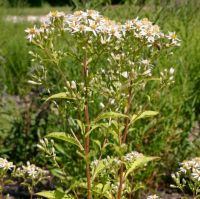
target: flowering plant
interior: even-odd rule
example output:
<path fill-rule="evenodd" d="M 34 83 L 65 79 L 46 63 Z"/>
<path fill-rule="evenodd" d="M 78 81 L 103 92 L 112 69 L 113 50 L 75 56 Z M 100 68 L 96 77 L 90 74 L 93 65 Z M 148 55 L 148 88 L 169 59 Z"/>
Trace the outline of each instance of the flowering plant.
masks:
<path fill-rule="evenodd" d="M 27 166 L 17 167 L 11 162 L 10 162 L 3 158 L 0 158 L 0 192 L 2 199 L 3 197 L 4 186 L 13 183 L 11 184 L 15 183 L 16 178 L 19 178 L 23 182 L 20 184 L 27 187 L 30 194 L 30 198 L 32 198 L 34 193 L 34 189 L 38 183 L 44 181 L 42 180 L 48 179 L 48 174 L 49 172 L 38 167 L 33 164 L 30 164 L 30 162 L 27 162 Z M 11 178 L 14 177 L 14 180 Z M 11 174 L 10 176 L 7 174 Z"/>
<path fill-rule="evenodd" d="M 45 101 L 51 101 L 57 106 L 58 110 L 66 112 L 65 118 L 69 118 L 68 122 L 64 119 L 65 126 L 68 125 L 64 132 L 54 132 L 47 135 L 47 139 L 54 139 L 58 141 L 63 141 L 76 147 L 75 151 L 78 155 L 78 159 L 75 168 L 81 165 L 86 171 L 86 178 L 84 177 L 75 182 L 72 179 L 70 188 L 63 193 L 72 193 L 77 197 L 84 197 L 86 194 L 88 199 L 93 197 L 102 198 L 131 198 L 135 190 L 132 181 L 136 171 L 140 168 L 144 169 L 147 162 L 157 159 L 157 157 L 149 157 L 134 151 L 128 144 L 129 131 L 138 120 L 158 115 L 158 111 L 145 110 L 145 106 L 138 105 L 138 96 L 143 92 L 145 96 L 145 89 L 152 80 L 157 81 L 164 85 L 168 85 L 174 82 L 174 68 L 166 69 L 160 73 L 160 77 L 154 77 L 153 73 L 157 59 L 162 52 L 168 53 L 171 47 L 180 46 L 180 41 L 174 32 L 167 34 L 161 32 L 159 26 L 155 25 L 147 19 L 138 19 L 128 20 L 122 24 L 109 19 L 99 14 L 99 12 L 92 10 L 85 11 L 77 11 L 72 14 L 65 14 L 62 12 L 50 12 L 45 23 L 38 27 L 29 28 L 26 30 L 28 42 L 37 48 L 30 52 L 34 62 L 40 65 L 42 69 L 40 75 L 33 74 L 33 79 L 28 82 L 38 85 L 43 85 L 46 89 L 49 95 Z M 42 141 L 38 147 L 44 151 L 52 158 L 55 164 L 65 176 L 70 175 L 71 170 L 65 174 L 66 168 L 56 156 L 55 148 L 48 147 L 49 141 Z M 47 72 L 49 69 L 47 65 L 52 69 L 56 71 L 63 82 L 63 92 L 52 94 L 56 86 L 48 83 Z M 69 75 L 64 73 L 63 62 L 73 63 L 79 66 L 77 75 L 74 80 Z M 38 194 L 49 198 L 50 193 L 44 192 Z M 55 198 L 55 192 L 51 192 L 51 198 Z M 69 117 L 68 113 L 73 113 Z M 79 189 L 83 189 L 81 194 Z M 80 157 L 84 160 L 80 161 Z M 61 151 L 59 147 L 56 148 Z M 86 189 L 87 193 L 83 190 Z"/>
<path fill-rule="evenodd" d="M 21 185 L 25 186 L 27 187 L 30 194 L 30 198 L 32 198 L 34 193 L 34 189 L 38 183 L 44 181 L 42 180 L 48 179 L 48 171 L 42 169 L 38 167 L 33 164 L 30 164 L 30 162 L 27 162 L 27 165 L 22 165 L 22 167 L 20 167 L 16 168 L 14 172 L 13 171 L 13 176 L 16 178 L 20 178 L 22 181 Z"/>
<path fill-rule="evenodd" d="M 7 159 L 1 158 L 0 159 L 0 195 L 3 199 L 2 193 L 5 185 L 12 183 L 12 181 L 7 179 L 7 174 L 9 170 L 13 170 L 15 167 L 15 166 L 11 161 L 10 163 Z"/>
<path fill-rule="evenodd" d="M 175 183 L 175 185 L 171 185 L 171 187 L 180 189 L 184 194 L 187 187 L 191 191 L 192 191 L 194 198 L 199 198 L 200 194 L 200 158 L 193 158 L 193 159 L 186 161 L 182 162 L 178 171 L 174 174 L 172 174 L 172 177 Z"/>

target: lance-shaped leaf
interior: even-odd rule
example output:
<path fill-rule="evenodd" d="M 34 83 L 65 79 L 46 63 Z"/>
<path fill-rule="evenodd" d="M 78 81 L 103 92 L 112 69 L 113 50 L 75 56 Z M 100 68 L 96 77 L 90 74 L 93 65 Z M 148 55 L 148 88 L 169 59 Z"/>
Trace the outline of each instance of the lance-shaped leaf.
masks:
<path fill-rule="evenodd" d="M 55 191 L 45 191 L 37 193 L 36 194 L 36 195 L 50 199 L 55 199 L 56 195 L 55 197 Z"/>
<path fill-rule="evenodd" d="M 125 178 L 127 178 L 129 174 L 130 174 L 136 170 L 136 169 L 141 168 L 147 163 L 154 160 L 159 159 L 159 157 L 153 157 L 141 156 L 137 158 L 131 163 L 128 164 L 131 164 L 127 167 L 129 167 L 125 174 Z"/>
<path fill-rule="evenodd" d="M 78 125 L 81 130 L 81 134 L 85 134 L 85 124 L 81 121 L 77 119 L 78 120 L 76 120 Z"/>
<path fill-rule="evenodd" d="M 45 137 L 48 137 L 64 141 L 77 146 L 82 150 L 84 150 L 83 146 L 81 144 L 76 138 L 71 136 L 72 135 L 67 134 L 64 132 L 53 132 L 49 134 Z"/>
<path fill-rule="evenodd" d="M 46 99 L 46 101 L 51 100 L 60 99 L 64 99 L 75 100 L 75 98 L 71 96 L 69 95 L 71 94 L 64 92 L 60 92 L 62 93 L 58 93 L 51 96 Z"/>
<path fill-rule="evenodd" d="M 101 124 L 92 125 L 92 126 L 89 132 L 86 133 L 85 136 L 86 137 L 92 133 L 92 131 L 96 130 L 95 129 L 103 127 L 106 128 L 108 127 L 108 125 L 104 123 L 99 123 Z"/>
<path fill-rule="evenodd" d="M 103 113 L 98 116 L 97 117 L 94 121 L 94 123 L 98 122 L 99 120 L 113 118 L 125 118 L 129 116 L 126 115 L 121 113 L 115 112 L 105 112 L 107 113 Z"/>
<path fill-rule="evenodd" d="M 51 199 L 74 199 L 71 195 L 65 194 L 59 191 L 41 191 L 43 192 L 36 193 L 36 195 L 46 198 Z"/>
<path fill-rule="evenodd" d="M 159 114 L 159 112 L 155 111 L 146 111 L 136 114 L 134 114 L 131 118 L 130 124 L 131 123 L 133 123 L 138 120 L 144 118 L 151 117 L 155 116 Z"/>

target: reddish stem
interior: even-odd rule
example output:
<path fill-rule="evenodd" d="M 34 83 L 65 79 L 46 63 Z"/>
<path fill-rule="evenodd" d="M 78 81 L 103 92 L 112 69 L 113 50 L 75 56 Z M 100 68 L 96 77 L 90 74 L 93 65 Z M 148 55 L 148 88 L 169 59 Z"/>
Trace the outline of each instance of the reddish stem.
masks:
<path fill-rule="evenodd" d="M 117 199 L 121 199 L 122 191 L 123 186 L 122 188 L 122 186 L 124 181 L 123 172 L 124 170 L 123 163 L 120 168 L 119 179 L 119 184 L 117 196 Z M 126 139 L 128 134 L 128 129 L 130 120 L 129 117 L 127 117 L 124 122 L 124 126 L 125 126 L 122 136 L 121 140 L 121 144 L 126 143 Z M 128 116 L 130 112 L 131 108 L 132 94 L 132 81 L 130 81 L 130 83 L 128 93 L 128 100 L 127 109 L 125 114 Z"/>
<path fill-rule="evenodd" d="M 128 102 L 127 109 L 125 114 L 128 116 L 129 114 L 131 109 L 132 93 L 132 91 L 131 84 L 132 84 L 130 81 L 130 84 L 128 96 Z M 127 137 L 129 124 L 130 120 L 129 117 L 127 117 L 125 120 L 125 128 L 123 134 L 122 143 L 126 143 L 126 139 Z"/>
<path fill-rule="evenodd" d="M 86 87 L 85 94 L 85 101 L 84 114 L 86 125 L 86 135 L 90 130 L 90 120 L 89 116 L 88 99 L 88 85 L 87 81 L 88 73 L 87 59 L 87 55 L 86 53 L 85 58 L 83 65 L 83 69 L 85 84 L 85 89 Z M 92 198 L 91 185 L 90 166 L 89 154 L 90 150 L 90 140 L 89 133 L 85 138 L 85 149 L 86 167 L 87 185 L 87 199 L 91 199 Z"/>
<path fill-rule="evenodd" d="M 124 171 L 123 165 L 121 165 L 120 170 L 119 176 L 120 180 L 119 178 L 120 181 L 118 189 L 117 198 L 117 199 L 121 199 L 122 190 L 123 186 L 122 188 L 123 182 L 123 169 Z"/>

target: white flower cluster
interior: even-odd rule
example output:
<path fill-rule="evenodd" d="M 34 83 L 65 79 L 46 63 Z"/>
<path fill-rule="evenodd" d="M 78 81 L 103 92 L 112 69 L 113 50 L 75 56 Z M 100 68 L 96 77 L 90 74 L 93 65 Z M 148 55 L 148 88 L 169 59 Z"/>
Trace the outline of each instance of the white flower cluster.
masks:
<path fill-rule="evenodd" d="M 99 163 L 99 161 L 103 161 L 104 165 L 110 166 L 112 164 L 120 166 L 121 162 L 122 161 L 117 158 L 113 158 L 109 156 L 107 156 L 107 158 L 100 160 L 95 160 L 91 162 L 91 166 L 92 168 L 97 167 L 97 166 Z M 145 156 L 143 154 L 136 151 L 133 151 L 129 153 L 124 156 L 124 160 L 128 162 L 132 162 L 138 158 Z"/>
<path fill-rule="evenodd" d="M 94 36 L 96 36 L 100 34 L 106 34 L 110 37 L 113 36 L 119 39 L 122 37 L 122 31 L 121 33 L 122 26 L 114 21 L 108 19 L 99 14 L 99 12 L 94 10 L 87 10 L 86 12 L 82 11 L 77 11 L 72 14 L 66 15 L 65 20 L 66 30 L 70 31 L 72 34 L 75 33 L 93 33 Z M 102 40 L 103 42 L 103 37 Z"/>
<path fill-rule="evenodd" d="M 112 165 L 118 166 L 117 165 L 119 166 L 121 163 L 121 161 L 117 158 L 113 158 L 109 156 L 106 157 L 106 158 L 99 160 L 93 160 L 91 163 L 91 168 L 96 168 L 100 162 L 100 161 L 105 165 L 105 169 L 110 167 Z"/>
<path fill-rule="evenodd" d="M 57 21 L 64 21 L 65 13 L 64 15 L 64 12 L 53 11 L 55 12 L 50 12 L 47 16 L 45 21 L 41 24 L 41 25 L 38 29 L 35 25 L 33 28 L 28 28 L 24 31 L 28 34 L 27 35 L 26 39 L 27 38 L 29 42 L 31 42 L 35 41 L 35 39 L 40 42 L 43 39 L 48 39 L 48 38 L 55 29 L 55 27 L 54 26 Z M 61 24 L 57 24 L 58 27 L 64 29 L 64 25 L 63 23 Z"/>
<path fill-rule="evenodd" d="M 5 159 L 1 158 L 0 159 L 0 169 L 1 169 L 5 171 L 13 169 L 15 166 L 14 167 L 13 162 L 10 162 Z"/>
<path fill-rule="evenodd" d="M 29 164 L 31 163 L 29 162 L 28 161 L 26 166 L 23 165 L 21 168 L 17 168 L 15 172 L 15 176 L 17 177 L 21 177 L 23 176 L 29 178 L 33 180 L 36 180 L 44 177 L 47 176 L 48 173 L 49 172 L 38 167 L 33 164 Z"/>
<path fill-rule="evenodd" d="M 200 158 L 193 158 L 193 159 L 185 161 L 184 161 L 179 165 L 181 165 L 178 171 L 178 172 L 172 174 L 171 176 L 175 183 L 175 185 L 173 184 L 170 186 L 173 188 L 177 188 L 181 190 L 183 192 L 186 187 L 193 192 L 194 196 L 197 196 L 199 192 L 200 188 Z"/>
<path fill-rule="evenodd" d="M 155 195 L 151 195 L 146 198 L 148 199 L 160 199 L 160 197 L 154 194 Z"/>
<path fill-rule="evenodd" d="M 129 153 L 124 156 L 124 160 L 128 162 L 131 162 L 137 159 L 138 158 L 143 157 L 143 154 L 136 151 L 133 151 Z"/>
<path fill-rule="evenodd" d="M 66 15 L 62 12 L 54 11 L 56 12 L 50 12 L 45 23 L 43 23 L 39 29 L 35 27 L 26 29 L 25 31 L 27 34 L 27 38 L 31 43 L 36 38 L 40 40 L 42 36 L 47 39 L 49 33 L 56 30 L 56 28 L 66 32 L 70 32 L 72 34 L 89 34 L 96 37 L 99 36 L 100 40 L 102 44 L 112 41 L 111 38 L 115 38 L 118 40 L 124 39 L 126 35 L 131 35 L 137 39 L 147 42 L 148 46 L 153 46 L 154 43 L 157 44 L 165 40 L 164 44 L 166 47 L 173 46 L 180 46 L 180 41 L 177 37 L 175 32 L 171 32 L 167 35 L 161 32 L 158 25 L 153 25 L 153 23 L 146 18 L 141 20 L 137 18 L 135 19 L 126 21 L 124 24 L 118 23 L 103 16 L 98 13 L 100 12 L 93 10 L 88 10 L 86 11 L 77 11 L 72 14 L 66 14 Z"/>
<path fill-rule="evenodd" d="M 185 161 L 181 163 L 181 166 L 179 170 L 179 173 L 186 174 L 190 174 L 193 179 L 198 181 L 199 183 L 200 181 L 200 158 L 195 158 L 188 161 Z"/>
<path fill-rule="evenodd" d="M 157 40 L 165 37 L 164 33 L 160 32 L 160 29 L 158 25 L 153 25 L 151 21 L 150 21 L 146 18 L 140 20 L 137 18 L 131 21 L 127 21 L 124 26 L 124 27 L 126 31 L 135 30 L 134 33 L 134 34 L 136 38 L 145 39 L 150 43 L 154 43 Z"/>

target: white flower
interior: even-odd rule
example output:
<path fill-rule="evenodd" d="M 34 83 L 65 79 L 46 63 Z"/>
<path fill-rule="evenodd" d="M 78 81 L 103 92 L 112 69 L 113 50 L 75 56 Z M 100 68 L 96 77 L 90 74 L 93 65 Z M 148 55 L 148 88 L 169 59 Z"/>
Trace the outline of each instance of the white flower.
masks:
<path fill-rule="evenodd" d="M 151 195 L 146 198 L 148 199 L 159 199 L 160 197 L 154 194 L 155 195 Z"/>
<path fill-rule="evenodd" d="M 19 171 L 19 175 L 20 173 L 26 175 L 30 178 L 33 179 L 37 179 L 42 176 L 46 176 L 48 172 L 47 171 L 42 169 L 38 167 L 33 164 L 30 164 L 30 162 L 27 162 L 27 166 L 22 166 L 22 168 L 17 170 Z"/>
<path fill-rule="evenodd" d="M 52 11 L 48 14 L 48 17 L 53 19 L 58 18 L 64 17 L 65 15 L 65 13 L 64 12 Z"/>
<path fill-rule="evenodd" d="M 102 108 L 106 107 L 105 106 L 102 102 L 98 105 Z"/>
<path fill-rule="evenodd" d="M 170 40 L 171 42 L 171 44 L 178 46 L 180 46 L 180 41 L 177 37 L 176 33 L 174 32 L 169 32 L 168 36 L 167 34 L 166 37 L 166 38 Z"/>
<path fill-rule="evenodd" d="M 115 103 L 115 99 L 109 99 L 110 104 L 113 105 Z"/>
<path fill-rule="evenodd" d="M 122 30 L 123 28 L 124 31 L 122 32 L 130 31 L 133 27 L 133 21 L 129 20 L 127 20 L 123 26 Z"/>
<path fill-rule="evenodd" d="M 146 70 L 143 74 L 143 75 L 152 76 L 152 71 L 153 70 L 150 69 Z"/>
<path fill-rule="evenodd" d="M 24 31 L 27 33 L 27 37 L 26 38 L 30 41 L 28 42 L 32 42 L 32 40 L 40 33 L 39 29 L 35 28 L 37 27 L 35 26 L 32 28 L 28 28 Z"/>
<path fill-rule="evenodd" d="M 71 81 L 71 87 L 72 89 L 76 89 L 77 87 L 76 86 L 76 82 L 75 81 Z"/>
<path fill-rule="evenodd" d="M 122 72 L 121 74 L 124 78 L 128 78 L 128 72 L 126 71 Z"/>
<path fill-rule="evenodd" d="M 185 167 L 180 167 L 180 172 L 181 172 L 186 174 L 188 169 L 184 168 Z"/>
<path fill-rule="evenodd" d="M 92 167 L 97 167 L 97 166 L 99 162 L 99 160 L 95 160 L 91 162 L 91 167 L 94 168 Z"/>
<path fill-rule="evenodd" d="M 169 71 L 170 74 L 173 75 L 175 70 L 173 70 L 175 69 L 171 67 Z"/>
<path fill-rule="evenodd" d="M 133 151 L 129 153 L 124 156 L 124 159 L 129 162 L 133 161 L 138 158 L 143 157 L 143 154 L 136 151 Z"/>
<path fill-rule="evenodd" d="M 144 65 L 149 65 L 150 64 L 150 60 L 144 59 L 146 60 L 141 60 L 140 63 Z"/>
<path fill-rule="evenodd" d="M 12 162 L 8 162 L 6 159 L 0 158 L 0 169 L 7 170 L 9 170 L 15 167 Z"/>
<path fill-rule="evenodd" d="M 88 10 L 86 11 L 88 15 L 88 16 L 97 21 L 98 21 L 98 18 L 100 21 L 100 17 L 101 17 L 98 11 L 92 10 Z"/>
<path fill-rule="evenodd" d="M 147 40 L 149 43 L 153 43 L 155 40 L 155 38 L 153 36 L 149 36 L 148 38 L 147 36 Z"/>
<path fill-rule="evenodd" d="M 200 182 L 200 170 L 194 169 L 191 175 L 192 175 L 193 178 L 199 182 Z"/>

